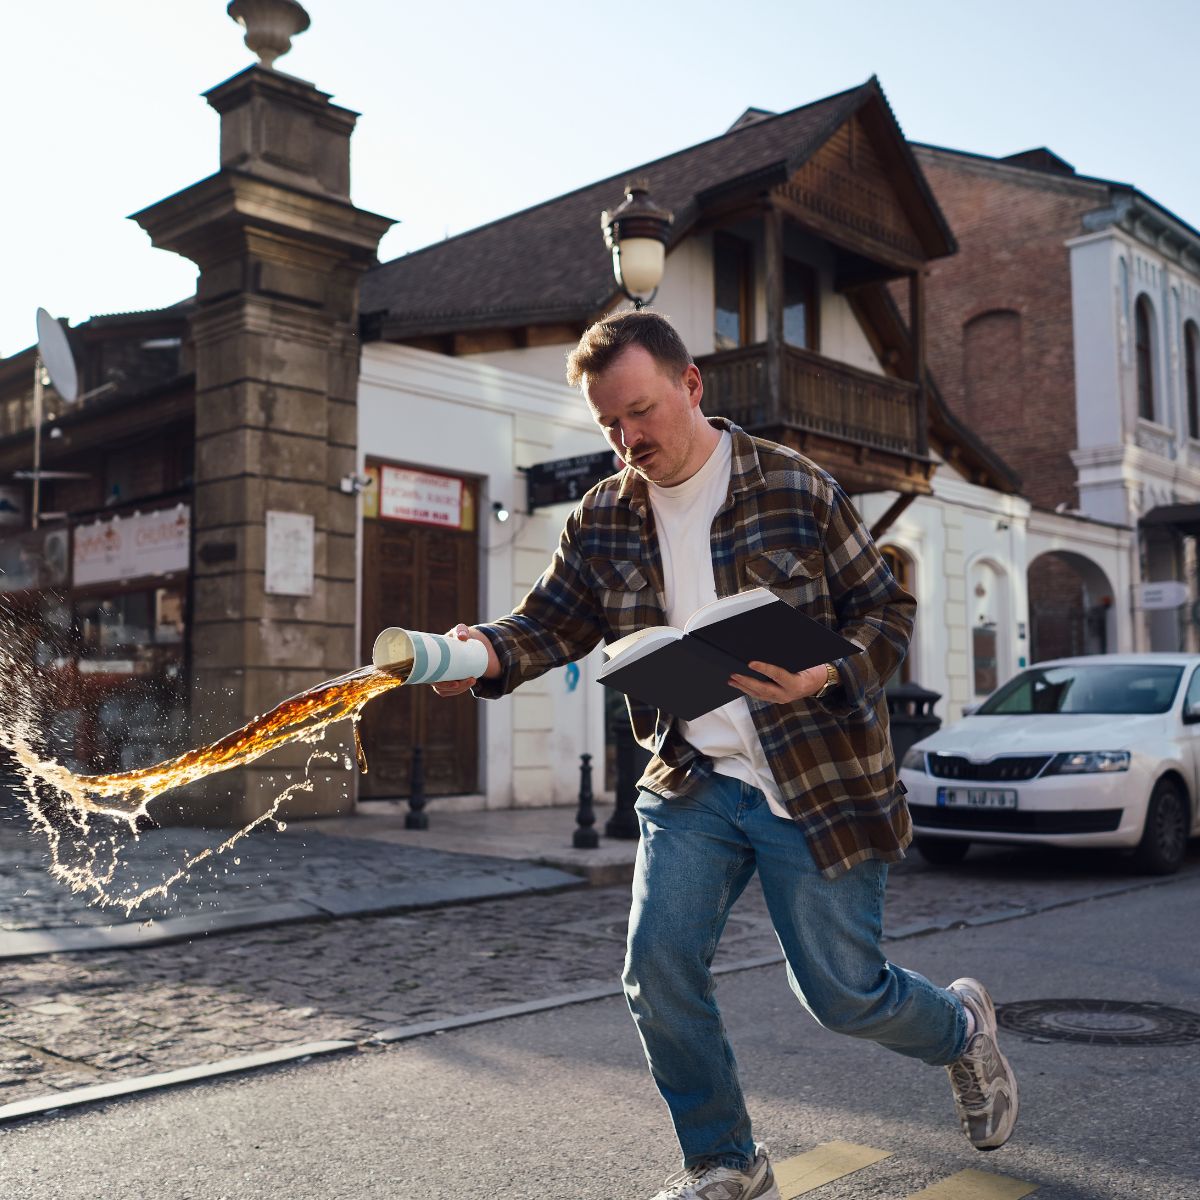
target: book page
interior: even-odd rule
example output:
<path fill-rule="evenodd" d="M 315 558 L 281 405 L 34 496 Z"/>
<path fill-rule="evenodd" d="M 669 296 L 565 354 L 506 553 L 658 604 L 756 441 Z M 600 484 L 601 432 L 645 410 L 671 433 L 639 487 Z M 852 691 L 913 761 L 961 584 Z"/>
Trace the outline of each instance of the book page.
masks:
<path fill-rule="evenodd" d="M 685 632 L 690 632 L 746 612 L 752 611 L 776 601 L 777 597 L 766 588 L 759 587 L 710 602 L 699 609 L 689 618 L 684 627 Z"/>
<path fill-rule="evenodd" d="M 608 661 L 596 677 L 601 680 L 609 670 L 627 665 L 644 657 L 670 642 L 680 640 L 683 635 L 681 631 L 669 626 L 651 626 L 628 635 L 605 647 L 605 651 Z"/>

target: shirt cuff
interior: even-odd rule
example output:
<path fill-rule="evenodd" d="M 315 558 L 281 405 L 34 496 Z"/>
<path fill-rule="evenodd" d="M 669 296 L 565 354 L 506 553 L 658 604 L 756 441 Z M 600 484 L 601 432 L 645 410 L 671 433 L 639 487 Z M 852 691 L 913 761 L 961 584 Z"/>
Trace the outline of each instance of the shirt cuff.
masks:
<path fill-rule="evenodd" d="M 857 660 L 866 655 L 856 655 L 833 661 L 839 677 L 838 683 L 819 699 L 814 697 L 814 701 L 832 715 L 841 718 L 849 716 L 862 707 L 865 700 L 866 688 Z"/>
<path fill-rule="evenodd" d="M 508 642 L 501 629 L 496 624 L 484 624 L 473 627 L 487 638 L 494 650 L 501 666 L 501 674 L 496 678 L 479 678 L 471 691 L 477 699 L 499 699 L 510 693 L 520 681 L 514 678 L 515 659 Z"/>

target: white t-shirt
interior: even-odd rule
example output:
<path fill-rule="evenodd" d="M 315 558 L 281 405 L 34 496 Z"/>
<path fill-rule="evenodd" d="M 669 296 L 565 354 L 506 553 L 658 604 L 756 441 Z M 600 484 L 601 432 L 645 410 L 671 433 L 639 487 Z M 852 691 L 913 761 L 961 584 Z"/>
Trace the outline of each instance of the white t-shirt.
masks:
<path fill-rule="evenodd" d="M 711 528 L 714 519 L 727 500 L 731 473 L 732 437 L 722 430 L 718 444 L 699 471 L 683 483 L 669 487 L 648 483 L 663 566 L 667 623 L 680 629 L 700 606 L 718 599 L 711 555 Z M 760 743 L 746 699 L 741 697 L 692 721 L 679 721 L 680 733 L 698 751 L 712 759 L 715 771 L 762 789 L 774 814 L 790 820 Z"/>

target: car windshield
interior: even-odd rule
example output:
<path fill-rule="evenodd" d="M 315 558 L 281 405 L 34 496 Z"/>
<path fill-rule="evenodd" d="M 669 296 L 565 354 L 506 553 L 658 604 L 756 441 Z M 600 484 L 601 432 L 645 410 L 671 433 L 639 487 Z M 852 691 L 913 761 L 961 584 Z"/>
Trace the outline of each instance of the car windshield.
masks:
<path fill-rule="evenodd" d="M 1184 669 L 1174 665 L 1123 665 L 1090 664 L 1037 667 L 1022 672 L 989 697 L 976 711 L 975 715 L 1027 715 L 1049 713 L 1102 714 L 1160 714 L 1170 709 Z"/>

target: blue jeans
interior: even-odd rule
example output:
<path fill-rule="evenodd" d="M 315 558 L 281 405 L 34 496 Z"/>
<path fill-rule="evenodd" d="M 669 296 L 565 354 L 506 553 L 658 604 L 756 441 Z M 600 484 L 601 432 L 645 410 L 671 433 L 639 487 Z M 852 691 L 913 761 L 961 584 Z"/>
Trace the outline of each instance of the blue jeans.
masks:
<path fill-rule="evenodd" d="M 887 865 L 870 859 L 831 880 L 820 875 L 799 826 L 772 813 L 761 790 L 717 773 L 692 795 L 668 801 L 644 790 L 636 801 L 642 834 L 634 880 L 623 987 L 655 1081 L 669 1109 L 687 1167 L 708 1158 L 734 1167 L 753 1161 L 754 1143 L 734 1058 L 713 993 L 715 984 L 710 967 L 730 910 L 757 868 L 766 903 L 786 959 L 789 984 L 800 1002 L 825 1028 L 869 1040 L 931 1064 L 949 1064 L 965 1050 L 966 1014 L 958 998 L 923 977 L 889 963 L 879 946 Z"/>

